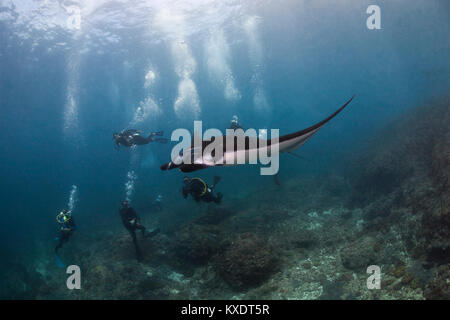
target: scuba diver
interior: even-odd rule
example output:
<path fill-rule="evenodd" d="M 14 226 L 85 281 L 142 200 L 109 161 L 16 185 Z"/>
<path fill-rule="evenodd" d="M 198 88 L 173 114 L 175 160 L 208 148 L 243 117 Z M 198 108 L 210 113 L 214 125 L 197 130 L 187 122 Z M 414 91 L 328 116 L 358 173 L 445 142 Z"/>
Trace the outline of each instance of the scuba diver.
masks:
<path fill-rule="evenodd" d="M 56 247 L 55 248 L 55 254 L 62 247 L 64 243 L 68 241 L 70 237 L 76 229 L 76 226 L 73 218 L 70 211 L 66 209 L 62 211 L 56 216 L 56 221 L 60 224 L 60 228 L 58 238 L 57 236 L 58 243 Z"/>
<path fill-rule="evenodd" d="M 202 179 L 198 178 L 194 178 L 184 177 L 183 181 L 184 185 L 182 191 L 183 197 L 186 199 L 189 194 L 198 202 L 200 201 L 209 202 L 214 202 L 220 204 L 223 196 L 222 193 L 218 192 L 216 197 L 213 193 L 214 188 L 220 180 L 220 176 L 215 176 L 213 185 L 209 187 Z"/>
<path fill-rule="evenodd" d="M 125 130 L 119 133 L 114 133 L 113 138 L 118 148 L 121 145 L 128 147 L 147 144 L 151 142 L 167 143 L 169 141 L 165 138 L 157 138 L 154 136 L 162 136 L 164 131 L 154 132 L 150 133 L 148 137 L 143 137 L 139 131 L 134 129 L 128 129 L 130 130 Z"/>
<path fill-rule="evenodd" d="M 135 210 L 129 206 L 128 200 L 122 201 L 122 206 L 119 212 L 124 226 L 130 233 L 136 250 L 137 259 L 141 261 L 142 254 L 138 245 L 136 235 L 136 231 L 137 229 L 141 230 L 143 238 L 151 237 L 160 232 L 159 227 L 151 232 L 146 233 L 146 228 L 140 223 L 140 219 Z"/>
<path fill-rule="evenodd" d="M 228 129 L 230 129 L 235 130 L 240 129 L 244 130 L 244 128 L 240 125 L 238 121 L 238 117 L 235 115 L 233 115 L 233 119 L 231 121 L 230 125 Z"/>
<path fill-rule="evenodd" d="M 158 194 L 156 198 L 153 202 L 152 204 L 158 211 L 162 211 L 163 207 L 162 206 L 163 200 L 163 196 L 160 194 Z"/>

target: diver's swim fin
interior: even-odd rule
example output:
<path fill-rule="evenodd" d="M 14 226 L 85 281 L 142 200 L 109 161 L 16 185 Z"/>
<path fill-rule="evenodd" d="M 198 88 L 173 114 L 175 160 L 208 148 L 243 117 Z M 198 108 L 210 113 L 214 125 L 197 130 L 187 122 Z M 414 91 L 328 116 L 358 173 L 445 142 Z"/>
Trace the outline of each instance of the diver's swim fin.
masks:
<path fill-rule="evenodd" d="M 166 144 L 168 141 L 168 139 L 164 138 L 158 138 L 154 139 L 154 141 L 164 144 Z"/>
<path fill-rule="evenodd" d="M 281 185 L 278 178 L 278 174 L 277 172 L 274 176 L 274 183 L 279 186 Z"/>
<path fill-rule="evenodd" d="M 222 200 L 223 196 L 224 195 L 220 192 L 217 193 L 217 198 L 216 203 L 219 203 L 220 204 Z"/>
<path fill-rule="evenodd" d="M 214 187 L 215 187 L 218 182 L 220 181 L 221 177 L 219 176 L 214 176 L 213 188 Z"/>
<path fill-rule="evenodd" d="M 58 254 L 55 253 L 55 259 L 58 267 L 60 268 L 64 268 L 65 266 L 65 265 L 61 259 L 59 258 Z"/>
<path fill-rule="evenodd" d="M 155 228 L 157 229 L 150 231 L 152 232 L 147 232 L 144 237 L 147 238 L 153 237 L 159 233 L 160 231 L 160 229 L 159 228 Z"/>

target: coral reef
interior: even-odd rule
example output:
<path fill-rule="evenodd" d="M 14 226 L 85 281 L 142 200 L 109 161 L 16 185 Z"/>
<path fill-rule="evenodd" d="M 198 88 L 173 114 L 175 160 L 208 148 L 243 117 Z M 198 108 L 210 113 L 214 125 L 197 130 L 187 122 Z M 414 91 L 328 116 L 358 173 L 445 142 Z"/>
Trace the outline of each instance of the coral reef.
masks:
<path fill-rule="evenodd" d="M 3 262 L 1 268 L 7 274 L 0 288 L 0 297 L 14 299 L 260 299 L 449 299 L 450 255 L 450 215 L 449 211 L 450 135 L 448 128 L 450 121 L 449 99 L 444 99 L 412 112 L 392 123 L 357 157 L 351 160 L 352 172 L 292 176 L 282 180 L 281 186 L 264 185 L 239 198 L 228 198 L 223 204 L 197 207 L 192 204 L 171 204 L 165 207 L 159 218 L 163 231 L 152 239 L 137 238 L 145 258 L 138 263 L 130 235 L 122 228 L 96 228 L 94 232 L 81 232 L 61 250 L 63 261 L 79 265 L 82 271 L 82 290 L 67 290 L 65 270 L 56 268 L 51 244 L 41 240 L 36 254 L 26 254 L 27 261 Z M 381 290 L 368 290 L 366 268 L 373 263 L 381 268 Z M 184 214 L 195 209 L 195 214 Z"/>
<path fill-rule="evenodd" d="M 450 261 L 450 215 L 448 207 L 448 200 L 450 196 L 449 180 L 450 170 L 450 133 L 448 129 L 450 119 L 449 96 L 412 111 L 410 116 L 393 123 L 378 139 L 382 143 L 373 148 L 363 157 L 359 159 L 361 175 L 355 178 L 354 186 L 360 193 L 354 192 L 355 197 L 351 200 L 352 205 L 365 204 L 365 230 L 383 230 L 396 228 L 397 237 L 404 241 L 407 254 L 425 268 L 439 268 L 438 276 L 445 273 L 441 268 L 447 269 Z M 435 280 L 431 281 L 427 292 L 441 292 Z M 423 281 L 407 281 L 408 277 L 403 277 L 401 285 L 421 283 L 423 288 Z M 427 293 L 427 298 L 435 295 Z"/>
<path fill-rule="evenodd" d="M 7 263 L 7 265 L 2 267 L 9 271 L 8 276 L 4 278 L 0 291 L 0 299 L 37 299 L 45 297 L 51 292 L 52 288 L 48 285 L 44 276 L 38 272 L 30 269 L 18 262 L 11 263 Z"/>
<path fill-rule="evenodd" d="M 450 285 L 449 281 L 450 277 L 450 265 L 446 264 L 448 265 L 443 265 L 439 267 L 436 271 L 433 279 L 427 284 L 424 295 L 427 299 L 434 300 L 443 299 L 441 300 L 446 300 L 450 299 Z"/>

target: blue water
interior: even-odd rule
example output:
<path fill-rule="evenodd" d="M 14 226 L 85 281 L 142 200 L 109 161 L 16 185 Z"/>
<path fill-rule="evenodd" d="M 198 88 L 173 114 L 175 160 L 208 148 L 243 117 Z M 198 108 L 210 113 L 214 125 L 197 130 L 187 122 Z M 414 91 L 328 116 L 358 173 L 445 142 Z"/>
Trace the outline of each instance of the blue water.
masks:
<path fill-rule="evenodd" d="M 16 260 L 35 250 L 37 242 L 48 241 L 51 247 L 56 230 L 55 215 L 68 204 L 72 184 L 78 187 L 78 199 L 74 211 L 79 229 L 85 232 L 120 224 L 117 211 L 121 200 L 126 197 L 127 173 L 132 170 L 137 175 L 130 198 L 136 210 L 145 208 L 160 193 L 167 202 L 183 206 L 185 200 L 180 195 L 182 172 L 161 172 L 158 166 L 170 160 L 171 143 L 164 145 L 155 143 L 132 150 L 113 148 L 112 133 L 127 128 L 134 127 L 145 132 L 164 130 L 167 138 L 175 128 L 193 129 L 193 120 L 202 120 L 204 128 L 225 129 L 235 113 L 246 128 L 280 128 L 280 135 L 302 129 L 323 119 L 354 95 L 354 101 L 298 151 L 308 162 L 284 154 L 281 159 L 280 178 L 316 174 L 344 167 L 349 154 L 359 146 L 369 143 L 375 133 L 404 112 L 444 93 L 450 85 L 450 7 L 447 1 L 378 1 L 381 11 L 381 30 L 366 29 L 367 7 L 377 1 L 245 1 L 169 1 L 150 3 L 143 1 L 21 1 L 3 0 L 0 4 L 0 198 L 2 205 L 0 220 L 0 255 Z M 214 168 L 197 173 L 210 182 L 215 174 L 222 176 L 220 187 L 225 196 L 224 200 L 243 197 L 273 180 L 260 176 L 256 165 L 228 168 Z M 70 5 L 81 8 L 81 29 L 69 29 L 66 22 L 70 15 L 63 7 Z M 137 107 L 146 101 L 150 113 L 141 120 L 133 123 Z"/>

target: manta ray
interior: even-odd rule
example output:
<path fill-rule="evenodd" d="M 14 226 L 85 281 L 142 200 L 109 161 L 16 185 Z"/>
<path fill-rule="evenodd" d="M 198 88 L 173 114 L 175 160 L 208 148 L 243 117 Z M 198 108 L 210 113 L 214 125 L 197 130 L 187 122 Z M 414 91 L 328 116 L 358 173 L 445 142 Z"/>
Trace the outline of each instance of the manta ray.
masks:
<path fill-rule="evenodd" d="M 249 136 L 245 136 L 245 143 L 238 145 L 236 135 L 234 138 L 233 148 L 229 148 L 231 151 L 226 148 L 227 144 L 227 136 L 218 136 L 214 137 L 209 141 L 201 140 L 201 151 L 192 144 L 190 148 L 181 153 L 174 160 L 164 164 L 160 167 L 162 171 L 178 168 L 183 172 L 191 172 L 215 166 L 228 166 L 240 164 L 235 160 L 245 157 L 247 163 L 251 153 L 257 154 L 263 148 L 270 149 L 277 146 L 280 153 L 291 152 L 301 146 L 321 128 L 339 113 L 354 99 L 353 95 L 349 100 L 332 114 L 323 120 L 307 128 L 290 134 L 284 135 L 276 139 L 263 139 Z M 219 146 L 223 148 L 223 155 L 218 159 L 215 158 L 214 151 L 205 155 L 203 152 L 208 145 L 215 141 L 217 141 Z"/>

